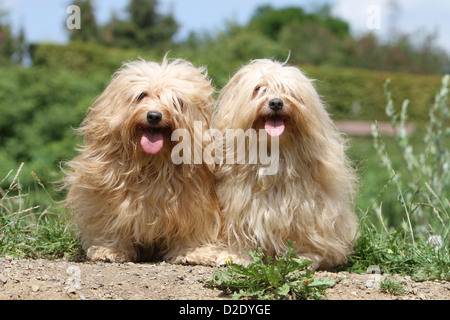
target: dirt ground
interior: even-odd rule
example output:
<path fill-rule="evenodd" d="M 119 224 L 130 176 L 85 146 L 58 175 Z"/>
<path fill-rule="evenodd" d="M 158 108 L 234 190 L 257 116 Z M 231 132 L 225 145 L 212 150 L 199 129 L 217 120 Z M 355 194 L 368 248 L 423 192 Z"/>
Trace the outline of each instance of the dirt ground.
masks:
<path fill-rule="evenodd" d="M 212 279 L 215 269 L 210 267 L 175 265 L 163 262 L 155 263 L 127 263 L 123 264 L 86 262 L 76 263 L 58 260 L 54 261 L 44 260 L 21 260 L 7 256 L 0 258 L 0 300 L 180 300 L 227 300 L 233 298 L 219 290 L 208 287 L 201 281 Z M 407 291 L 406 295 L 396 296 L 383 292 L 379 287 L 379 281 L 383 280 L 386 275 L 378 274 L 352 274 L 345 272 L 336 273 L 326 272 L 316 272 L 317 277 L 328 277 L 336 281 L 335 287 L 327 289 L 328 300 L 450 300 L 450 282 L 440 281 L 413 282 L 410 277 L 398 276 L 398 280 L 403 284 Z"/>

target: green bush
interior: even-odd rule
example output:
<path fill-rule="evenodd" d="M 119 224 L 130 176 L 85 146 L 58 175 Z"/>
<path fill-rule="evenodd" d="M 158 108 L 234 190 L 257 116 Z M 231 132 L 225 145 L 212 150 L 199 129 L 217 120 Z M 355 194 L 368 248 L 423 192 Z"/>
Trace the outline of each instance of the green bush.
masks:
<path fill-rule="evenodd" d="M 299 67 L 304 70 L 310 78 L 317 79 L 316 85 L 327 106 L 329 111 L 335 120 L 344 120 L 389 121 L 389 117 L 385 113 L 385 97 L 379 93 L 386 79 L 391 78 L 393 83 L 392 90 L 395 97 L 400 100 L 410 99 L 409 114 L 409 120 L 420 124 L 424 122 L 428 113 L 428 109 L 434 98 L 436 87 L 438 87 L 440 82 L 440 76 L 415 75 L 358 69 L 332 67 L 330 66 L 312 66 L 308 65 Z"/>
<path fill-rule="evenodd" d="M 18 66 L 0 67 L 0 73 L 7 76 L 0 78 L 0 159 L 0 172 L 7 172 L 22 162 L 27 163 L 24 172 L 36 171 L 44 182 L 57 181 L 60 173 L 58 162 L 71 158 L 75 153 L 75 147 L 80 141 L 74 134 L 72 128 L 77 127 L 97 95 L 102 91 L 110 76 L 93 75 L 88 78 L 70 70 L 61 68 L 52 69 L 41 67 L 24 68 Z M 32 182 L 29 175 L 25 174 L 22 182 L 25 186 Z"/>
<path fill-rule="evenodd" d="M 109 48 L 99 45 L 80 42 L 71 42 L 67 45 L 47 44 L 39 44 L 34 46 L 32 50 L 32 56 L 33 66 L 46 67 L 53 70 L 64 68 L 82 74 L 90 74 L 94 72 L 113 73 L 124 61 L 137 59 L 140 55 L 137 50 L 126 50 L 115 48 Z"/>

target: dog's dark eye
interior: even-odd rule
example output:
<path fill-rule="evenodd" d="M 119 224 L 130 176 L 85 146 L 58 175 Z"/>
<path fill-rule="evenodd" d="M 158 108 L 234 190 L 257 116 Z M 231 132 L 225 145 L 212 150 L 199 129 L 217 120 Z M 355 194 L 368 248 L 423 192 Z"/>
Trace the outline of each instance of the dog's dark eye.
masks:
<path fill-rule="evenodd" d="M 142 93 L 138 96 L 137 101 L 139 102 L 144 99 L 147 95 L 148 94 L 144 92 Z"/>
<path fill-rule="evenodd" d="M 263 94 L 265 94 L 267 90 L 267 88 L 263 86 L 258 86 L 256 87 L 255 88 L 253 94 L 253 98 L 255 98 L 260 95 Z"/>
<path fill-rule="evenodd" d="M 257 86 L 256 88 L 255 86 L 254 93 L 255 95 L 259 93 L 265 93 L 267 90 L 267 88 L 263 86 Z"/>

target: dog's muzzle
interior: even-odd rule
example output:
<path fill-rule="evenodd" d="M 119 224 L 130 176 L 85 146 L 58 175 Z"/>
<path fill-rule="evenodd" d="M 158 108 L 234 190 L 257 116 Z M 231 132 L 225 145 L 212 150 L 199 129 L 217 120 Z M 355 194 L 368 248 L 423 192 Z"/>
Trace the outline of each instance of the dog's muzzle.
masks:
<path fill-rule="evenodd" d="M 280 111 L 284 108 L 284 101 L 279 98 L 274 98 L 268 101 L 268 106 L 271 111 L 269 115 L 263 119 L 264 123 L 264 127 L 267 133 L 271 136 L 278 136 L 282 135 L 285 129 L 285 122 L 282 116 Z"/>
<path fill-rule="evenodd" d="M 150 128 L 146 129 L 143 133 L 141 137 L 140 143 L 143 150 L 148 154 L 152 155 L 156 154 L 163 148 L 164 142 L 164 137 L 163 132 L 158 128 L 154 127 L 161 123 L 162 119 L 162 113 L 158 112 L 151 111 L 146 114 L 147 121 L 150 125 Z"/>

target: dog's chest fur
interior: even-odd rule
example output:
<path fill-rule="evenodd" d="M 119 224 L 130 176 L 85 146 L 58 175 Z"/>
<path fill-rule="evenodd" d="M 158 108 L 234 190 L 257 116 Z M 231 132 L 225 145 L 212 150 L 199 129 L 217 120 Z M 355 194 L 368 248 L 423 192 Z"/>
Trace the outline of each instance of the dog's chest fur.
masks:
<path fill-rule="evenodd" d="M 231 165 L 219 174 L 219 178 L 217 182 L 218 192 L 224 217 L 228 228 L 228 238 L 233 242 L 235 238 L 238 242 L 242 239 L 247 239 L 257 247 L 269 248 L 280 252 L 285 249 L 286 241 L 303 241 L 297 237 L 309 223 L 313 228 L 314 213 L 320 210 L 321 204 L 316 201 L 321 197 L 317 196 L 320 192 L 319 186 L 310 180 L 310 174 L 297 171 L 282 157 L 280 157 L 280 166 L 276 175 L 259 175 L 259 165 Z"/>

